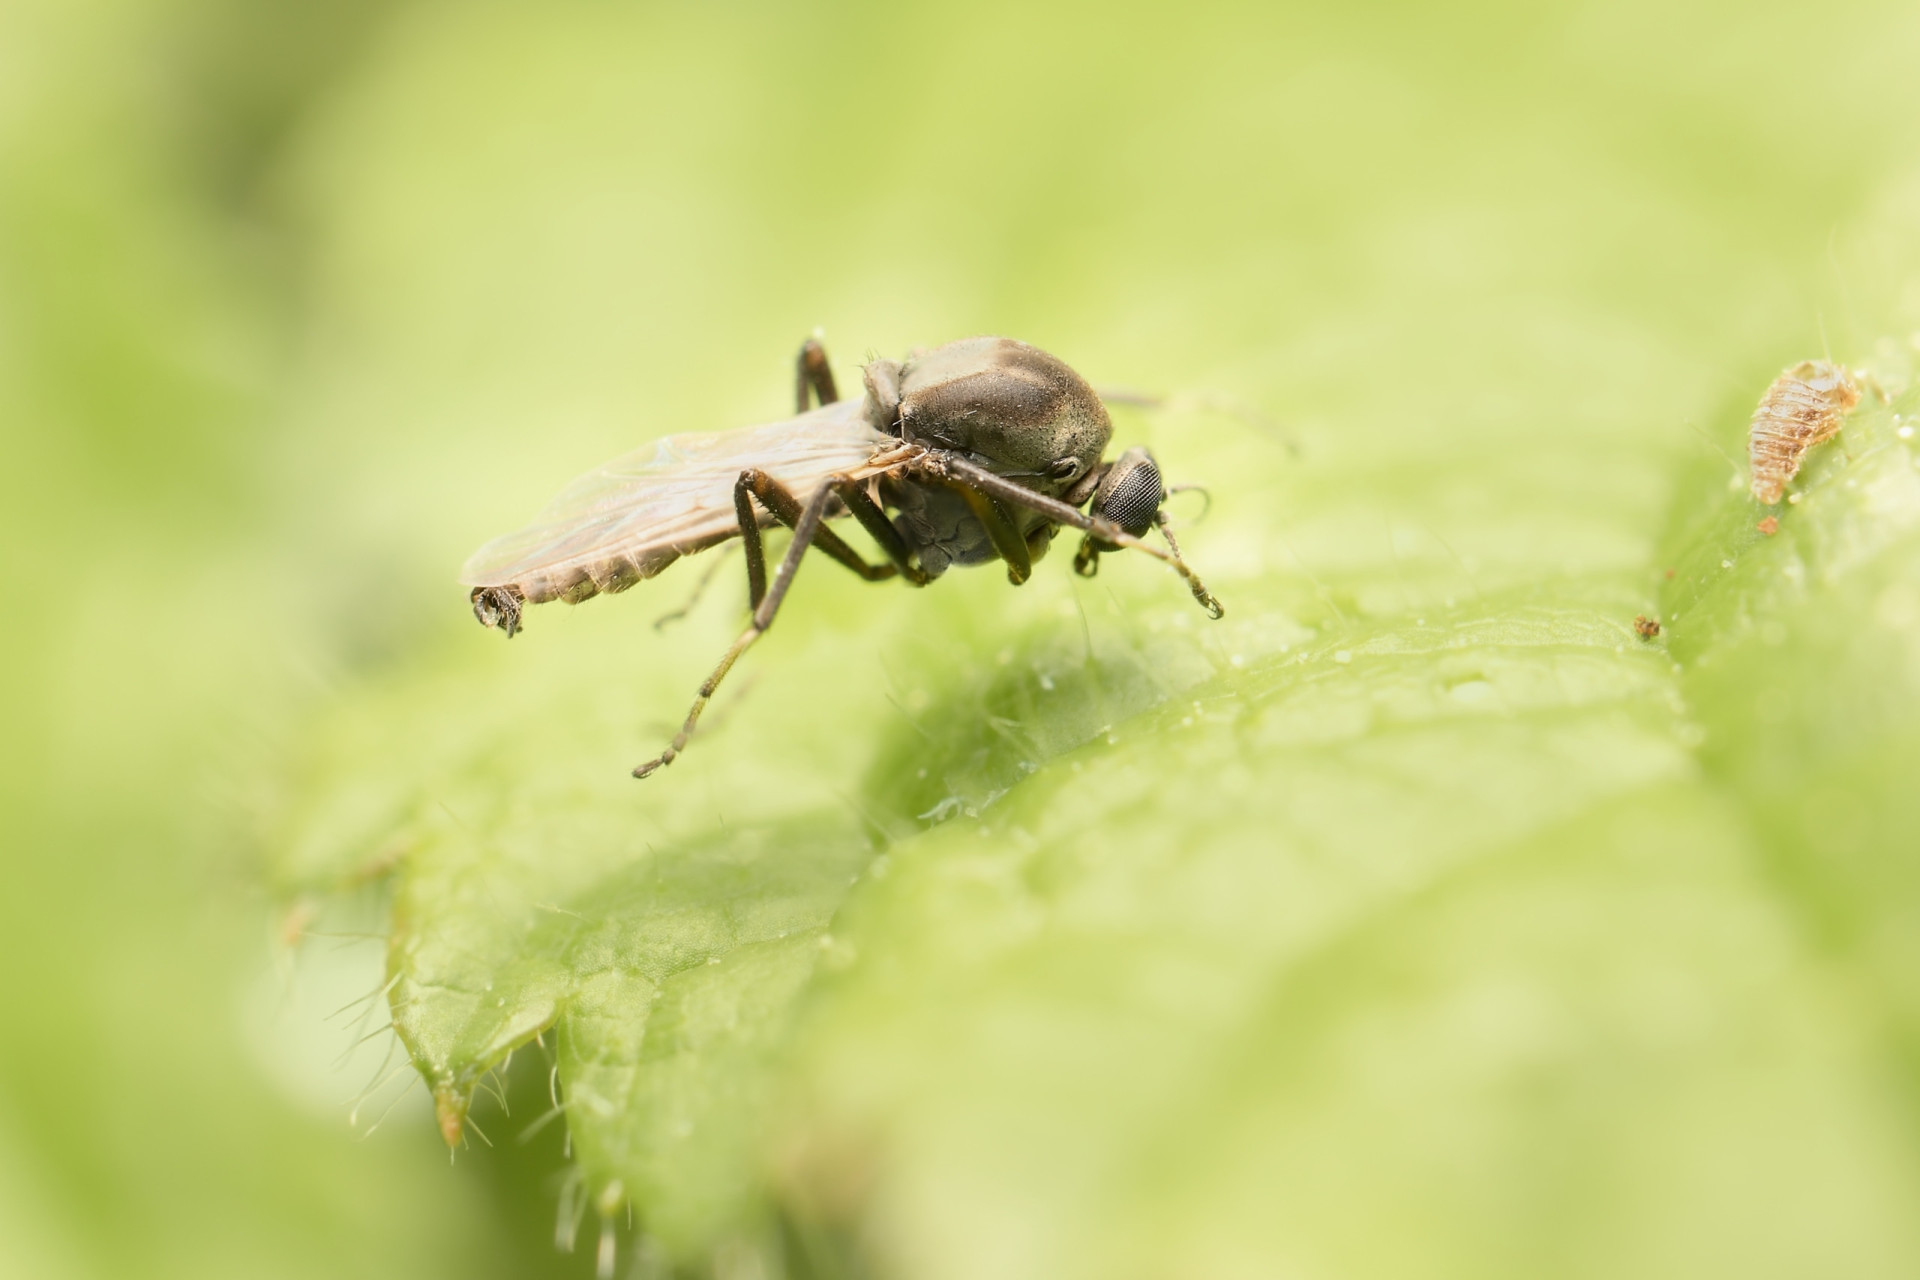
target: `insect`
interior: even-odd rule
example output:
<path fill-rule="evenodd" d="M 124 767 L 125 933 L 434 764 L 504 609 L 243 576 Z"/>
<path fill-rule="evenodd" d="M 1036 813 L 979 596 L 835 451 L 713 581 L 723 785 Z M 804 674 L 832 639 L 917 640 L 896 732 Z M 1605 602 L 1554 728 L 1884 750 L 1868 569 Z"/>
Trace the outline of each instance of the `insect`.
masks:
<path fill-rule="evenodd" d="M 923 587 L 950 568 L 1003 560 L 1011 583 L 1023 583 L 1062 525 L 1083 533 L 1073 568 L 1085 577 L 1097 573 L 1099 556 L 1129 547 L 1171 565 L 1212 618 L 1224 609 L 1182 559 L 1161 507 L 1168 495 L 1152 455 L 1140 447 L 1103 461 L 1112 428 L 1102 400 L 1077 373 L 1048 353 L 1008 338 L 980 337 L 915 351 L 905 361 L 875 360 L 863 367 L 864 395 L 841 400 L 824 349 L 816 339 L 803 344 L 796 365 L 796 417 L 720 433 L 673 435 L 573 481 L 528 527 L 485 544 L 468 560 L 461 575 L 478 621 L 514 636 L 526 605 L 618 592 L 660 573 L 676 560 L 739 536 L 745 550 L 752 619 L 701 686 L 682 726 L 662 753 L 632 771 L 644 778 L 680 756 L 719 684 L 742 654 L 771 626 L 807 550 L 815 548 L 870 582 L 896 578 Z M 887 562 L 871 564 L 826 523 L 850 515 L 875 541 Z M 789 547 L 769 580 L 762 531 L 778 523 L 794 531 Z M 1160 530 L 1166 550 L 1142 540 L 1153 527 Z"/>
<path fill-rule="evenodd" d="M 1662 628 L 1658 620 L 1645 615 L 1636 615 L 1633 625 L 1636 634 L 1643 640 L 1652 640 L 1660 635 Z"/>
<path fill-rule="evenodd" d="M 1772 505 L 1780 502 L 1785 486 L 1798 471 L 1807 451 L 1839 433 L 1846 415 L 1858 404 L 1862 392 L 1847 369 L 1824 360 L 1802 362 L 1782 373 L 1768 388 L 1750 421 L 1749 446 L 1752 496 L 1761 504 Z"/>

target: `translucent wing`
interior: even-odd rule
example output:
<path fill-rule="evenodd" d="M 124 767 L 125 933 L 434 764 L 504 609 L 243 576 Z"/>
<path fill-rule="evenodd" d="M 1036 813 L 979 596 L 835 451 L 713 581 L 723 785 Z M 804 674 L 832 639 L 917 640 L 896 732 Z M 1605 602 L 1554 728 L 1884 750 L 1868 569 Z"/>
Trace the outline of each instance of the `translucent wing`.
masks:
<path fill-rule="evenodd" d="M 465 563 L 460 580 L 470 587 L 515 587 L 529 604 L 556 599 L 578 601 L 598 593 L 618 591 L 660 572 L 679 557 L 709 547 L 739 532 L 732 491 L 742 469 L 758 467 L 782 481 L 804 502 L 832 475 L 868 476 L 885 468 L 872 459 L 900 443 L 867 423 L 862 398 L 834 403 L 783 421 L 721 432 L 670 436 L 575 479 L 528 527 L 485 544 Z"/>

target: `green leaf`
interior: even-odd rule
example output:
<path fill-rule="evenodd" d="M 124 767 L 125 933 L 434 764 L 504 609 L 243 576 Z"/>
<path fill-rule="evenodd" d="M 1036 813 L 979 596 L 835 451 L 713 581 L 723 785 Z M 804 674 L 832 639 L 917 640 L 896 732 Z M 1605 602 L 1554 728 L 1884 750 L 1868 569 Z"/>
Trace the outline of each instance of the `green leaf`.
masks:
<path fill-rule="evenodd" d="M 1470 1258 L 1501 1274 L 1533 1274 L 1576 1251 L 1599 1273 L 1662 1270 L 1691 1255 L 1760 1272 L 1842 1258 L 1864 1272 L 1915 1247 L 1891 1187 L 1915 1185 L 1910 1155 L 1874 1126 L 1874 1031 L 1834 1006 L 1817 954 L 1773 878 L 1817 873 L 1766 850 L 1835 850 L 1807 834 L 1849 809 L 1865 850 L 1789 900 L 1850 911 L 1844 950 L 1886 992 L 1888 1016 L 1905 1035 L 1904 871 L 1875 833 L 1908 803 L 1897 762 L 1867 767 L 1915 723 L 1883 681 L 1903 640 L 1920 490 L 1895 407 L 1870 406 L 1806 476 L 1807 496 L 1767 539 L 1746 496 L 1683 483 L 1662 640 L 1633 635 L 1657 569 L 1566 577 L 1487 593 L 1453 556 L 1356 566 L 1313 589 L 1266 577 L 1222 579 L 1234 618 L 1208 627 L 1149 565 L 1093 589 L 1029 588 L 1019 610 L 949 609 L 945 635 L 875 642 L 904 672 L 881 698 L 849 677 L 869 663 L 816 632 L 870 596 L 816 567 L 802 581 L 827 603 L 796 609 L 801 653 L 756 652 L 850 725 L 888 719 L 858 797 L 821 809 L 799 747 L 860 746 L 802 697 L 740 702 L 756 733 L 723 724 L 658 780 L 631 781 L 612 623 L 537 653 L 544 622 L 504 661 L 458 671 L 416 708 L 436 771 L 407 821 L 363 848 L 402 839 L 392 947 L 394 1019 L 456 1139 L 478 1079 L 548 1029 L 585 1197 L 613 1219 L 628 1201 L 671 1255 L 696 1259 L 739 1239 L 772 1249 L 781 1215 L 823 1268 L 852 1237 L 899 1273 L 1108 1274 L 1127 1265 L 1257 1271 L 1262 1261 L 1443 1275 Z M 1371 603 L 1385 574 L 1429 616 Z M 1845 754 L 1822 737 L 1887 726 Z M 1767 690 L 1802 689 L 1783 715 Z M 512 701 L 465 692 L 488 679 Z M 1732 1205 L 1780 1206 L 1749 1222 Z"/>
<path fill-rule="evenodd" d="M 275 873 L 290 898 L 389 877 L 393 1024 L 436 1097 L 445 1136 L 500 1124 L 476 1089 L 516 1051 L 549 1067 L 576 1164 L 561 1235 L 595 1209 L 604 1242 L 694 1271 L 807 1275 L 1898 1275 L 1917 1270 L 1912 865 L 1913 579 L 1909 371 L 1896 346 L 1871 361 L 1898 401 L 1867 406 L 1812 462 L 1774 537 L 1721 465 L 1772 371 L 1817 342 L 1785 245 L 1823 244 L 1839 217 L 1874 268 L 1873 325 L 1897 327 L 1905 204 L 1864 177 L 1879 135 L 1831 127 L 1678 48 L 1723 47 L 1728 14 L 1655 42 L 1632 20 L 1528 26 L 1497 60 L 1450 19 L 1303 23 L 1298 47 L 1364 65 L 1321 130 L 1322 71 L 1270 68 L 1230 23 L 1196 12 L 1194 41 L 1045 66 L 1049 94 L 1113 106 L 1110 81 L 1148 94 L 1112 121 L 1086 106 L 1057 146 L 1026 147 L 1021 97 L 975 92 L 973 71 L 1007 51 L 904 13 L 858 51 L 882 81 L 967 87 L 901 119 L 835 98 L 823 128 L 862 138 L 861 197 L 807 200 L 790 152 L 735 124 L 758 73 L 698 61 L 684 32 L 594 12 L 552 29 L 504 11 L 440 24 L 362 94 L 369 119 L 453 117 L 484 145 L 444 187 L 419 185 L 437 142 L 348 129 L 317 171 L 404 220 L 339 208 L 332 312 L 355 337 L 317 372 L 330 424 L 368 455 L 343 486 L 408 530 L 366 575 L 405 618 L 317 725 Z M 642 784 L 626 773 L 661 744 L 742 620 L 738 561 L 679 627 L 647 629 L 691 587 L 692 567 L 576 611 L 541 607 L 511 645 L 470 625 L 445 575 L 460 553 L 585 464 L 660 431 L 729 426 L 777 410 L 782 336 L 837 288 L 890 318 L 847 339 L 880 350 L 991 328 L 1055 345 L 1098 381 L 1224 386 L 1286 416 L 1284 428 L 1216 412 L 1120 413 L 1116 431 L 1213 496 L 1179 536 L 1229 614 L 1210 624 L 1161 566 L 1120 555 L 1083 583 L 1055 556 L 1017 593 L 991 568 L 910 592 L 809 562 L 779 623 L 734 672 L 684 759 Z M 1855 83 L 1847 38 L 1760 14 L 1736 34 Z M 1671 121 L 1696 95 L 1717 103 L 1714 177 Z M 522 116 L 579 141 L 525 188 Z M 651 292 L 641 336 L 572 317 L 583 295 L 624 316 L 640 281 Z M 418 404 L 440 421 L 441 453 L 374 438 Z M 705 200 L 794 216 L 754 237 L 705 217 Z M 474 318 L 471 281 L 557 307 Z M 924 183 L 927 154 L 983 180 L 968 200 Z M 1218 46 L 1223 60 L 1158 90 L 1162 65 Z M 387 262 L 418 263 L 404 307 L 384 311 Z M 781 283 L 816 252 L 855 283 Z M 1652 88 L 1596 85 L 1586 58 L 1615 59 Z M 611 156 L 687 198 L 636 198 Z M 634 340 L 672 377 L 628 386 Z M 583 211 L 583 226 L 529 237 L 558 208 Z M 747 152 L 722 198 L 706 166 Z"/>
<path fill-rule="evenodd" d="M 1920 866 L 1905 835 L 1920 830 L 1920 790 L 1912 785 L 1911 764 L 1920 754 L 1920 455 L 1913 438 L 1920 399 L 1910 392 L 1885 405 L 1870 400 L 1853 414 L 1841 438 L 1812 455 L 1769 536 L 1758 529 L 1759 509 L 1740 499 L 1714 504 L 1700 531 L 1680 544 L 1664 599 L 1674 625 L 1673 652 L 1686 667 L 1681 688 L 1708 728 L 1701 749 L 1702 766 L 1738 800 L 1769 874 L 1819 952 L 1860 977 L 1900 1050 L 1907 1087 L 1920 1086 Z M 1891 346 L 1882 349 L 1892 386 L 1910 382 L 1908 358 Z"/>

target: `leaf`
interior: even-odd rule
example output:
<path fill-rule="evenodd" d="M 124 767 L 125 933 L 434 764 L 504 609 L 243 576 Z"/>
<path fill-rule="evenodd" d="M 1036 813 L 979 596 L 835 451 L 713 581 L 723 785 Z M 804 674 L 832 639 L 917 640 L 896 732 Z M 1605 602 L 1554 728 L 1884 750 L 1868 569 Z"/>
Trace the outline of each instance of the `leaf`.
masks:
<path fill-rule="evenodd" d="M 1768 870 L 1814 945 L 1872 988 L 1898 1045 L 1907 1089 L 1920 1084 L 1920 870 L 1897 834 L 1920 830 L 1920 792 L 1911 784 L 1910 763 L 1920 752 L 1920 456 L 1912 441 L 1920 400 L 1910 391 L 1887 405 L 1869 401 L 1852 415 L 1841 439 L 1810 458 L 1771 536 L 1759 531 L 1755 505 L 1737 500 L 1717 504 L 1703 530 L 1681 545 L 1665 606 L 1676 619 L 1673 652 L 1687 667 L 1681 687 L 1708 727 L 1700 752 L 1705 769 L 1739 799 Z M 1887 382 L 1908 386 L 1911 372 L 1895 347 Z"/>
<path fill-rule="evenodd" d="M 1848 806 L 1799 785 L 1823 733 L 1914 723 L 1896 704 L 1877 722 L 1844 679 L 1899 666 L 1833 646 L 1900 643 L 1907 544 L 1920 496 L 1893 409 L 1868 408 L 1848 432 L 1855 462 L 1823 458 L 1770 540 L 1743 495 L 1711 498 L 1680 540 L 1665 640 L 1643 643 L 1627 625 L 1643 600 L 1614 573 L 1373 615 L 1365 569 L 1332 579 L 1324 600 L 1243 578 L 1232 599 L 1253 620 L 1196 627 L 1151 573 L 1127 580 L 1118 624 L 1066 599 L 1011 629 L 1004 614 L 930 640 L 883 644 L 911 672 L 856 803 L 704 822 L 681 796 L 740 797 L 740 780 L 788 760 L 782 734 L 703 741 L 655 787 L 622 776 L 614 716 L 534 725 L 526 707 L 585 707 L 609 678 L 578 635 L 486 729 L 466 711 L 466 744 L 412 816 L 394 900 L 395 1021 L 457 1139 L 476 1080 L 547 1029 L 587 1195 L 609 1218 L 631 1200 L 654 1239 L 684 1259 L 739 1241 L 773 1249 L 780 1210 L 831 1269 L 838 1239 L 860 1238 L 888 1273 L 1102 1275 L 1127 1266 L 1257 1272 L 1266 1264 L 1443 1273 L 1471 1258 L 1494 1274 L 1536 1274 L 1575 1250 L 1601 1271 L 1658 1271 L 1695 1254 L 1762 1273 L 1838 1257 L 1866 1271 L 1915 1247 L 1890 1188 L 1914 1183 L 1911 1160 L 1872 1123 L 1872 1039 L 1834 1010 L 1750 831 L 1794 819 L 1790 850 L 1838 808 L 1905 811 L 1897 770 L 1851 770 Z M 1844 863 L 1827 871 L 1828 894 L 1897 937 L 1907 894 L 1878 903 Z M 1756 678 L 1811 691 L 1761 751 Z M 1906 978 L 1898 955 L 1855 944 L 1898 1021 Z M 444 727 L 476 677 L 461 671 L 425 717 Z M 1776 1205 L 1764 1222 L 1671 1209 L 1720 1203 Z"/>
<path fill-rule="evenodd" d="M 687 78 L 679 34 L 592 15 L 556 32 L 503 12 L 441 27 L 366 93 L 371 119 L 446 112 L 501 151 L 445 188 L 413 185 L 432 144 L 330 151 L 324 173 L 411 211 L 412 236 L 343 210 L 338 315 L 381 318 L 386 280 L 351 255 L 534 300 L 525 312 L 474 321 L 466 287 L 428 287 L 321 374 L 403 418 L 416 402 L 460 427 L 430 466 L 378 446 L 362 422 L 365 474 L 346 488 L 418 521 L 373 581 L 421 612 L 395 663 L 355 681 L 313 732 L 308 792 L 288 825 L 279 883 L 292 896 L 391 875 L 394 1026 L 435 1091 L 446 1136 L 497 1122 L 473 1091 L 516 1050 L 549 1062 L 576 1161 L 561 1236 L 592 1207 L 607 1247 L 717 1275 L 1901 1275 L 1916 1269 L 1909 874 L 1908 493 L 1895 413 L 1914 413 L 1901 358 L 1873 357 L 1898 403 L 1866 406 L 1769 541 L 1721 470 L 1771 369 L 1815 340 L 1779 244 L 1820 241 L 1852 209 L 1871 138 L 1796 115 L 1741 74 L 1669 50 L 1726 45 L 1720 14 L 1672 46 L 1629 21 L 1531 25 L 1495 60 L 1450 16 L 1381 31 L 1304 20 L 1298 47 L 1361 64 L 1322 130 L 1323 72 L 1232 53 L 1152 90 L 1191 49 L 1128 43 L 1092 69 L 1048 64 L 1049 93 L 1116 108 L 1109 81 L 1150 96 L 1028 149 L 1018 100 L 971 88 L 993 45 L 910 15 L 861 36 L 873 75 L 969 88 L 915 116 L 872 112 L 872 86 L 830 110 L 864 157 L 858 202 L 799 199 L 791 167 L 742 165 L 731 210 L 790 209 L 795 220 L 747 237 L 688 200 L 636 199 L 611 156 L 669 190 L 706 193 L 742 102 L 768 92 L 740 67 Z M 687 587 L 679 574 L 573 612 L 543 607 L 510 645 L 471 626 L 439 579 L 499 496 L 654 430 L 725 426 L 765 412 L 747 353 L 819 300 L 768 282 L 813 252 L 845 265 L 850 297 L 915 300 L 898 345 L 1020 321 L 1084 338 L 1087 366 L 1196 385 L 1212 378 L 1286 415 L 1284 427 L 1199 411 L 1120 417 L 1118 438 L 1151 442 L 1173 478 L 1207 483 L 1214 510 L 1179 536 L 1230 612 L 1210 625 L 1158 565 L 1112 556 L 1090 584 L 1053 559 L 1017 593 L 988 568 L 912 593 L 809 563 L 777 627 L 743 660 L 686 757 L 642 785 L 625 772 L 656 749 L 739 624 L 737 563 L 678 630 L 647 630 Z M 624 387 L 632 336 L 540 310 L 553 276 L 621 313 L 644 281 L 656 355 L 685 353 L 686 372 L 623 398 L 578 390 L 577 360 Z M 1846 27 L 1810 34 L 1763 13 L 1736 34 L 1855 82 Z M 521 117 L 551 110 L 580 141 L 535 196 L 519 186 Z M 1726 108 L 1712 147 L 1750 177 L 1705 177 L 1671 117 L 1700 94 Z M 929 145 L 957 172 L 993 173 L 967 201 L 923 182 Z M 1597 87 L 1574 45 L 1646 76 L 1646 92 Z M 605 229 L 527 241 L 554 208 L 589 210 Z M 525 62 L 552 79 L 496 105 L 487 90 Z M 1912 273 L 1889 249 L 1871 258 L 1888 299 Z M 1243 41 L 1197 12 L 1193 49 Z M 473 349 L 516 356 L 476 372 Z"/>

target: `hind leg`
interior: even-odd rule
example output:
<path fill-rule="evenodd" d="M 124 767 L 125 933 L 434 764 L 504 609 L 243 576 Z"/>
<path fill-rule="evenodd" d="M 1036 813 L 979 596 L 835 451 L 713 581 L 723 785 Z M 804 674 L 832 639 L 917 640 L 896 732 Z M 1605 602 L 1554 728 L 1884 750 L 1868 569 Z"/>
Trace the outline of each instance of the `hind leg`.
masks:
<path fill-rule="evenodd" d="M 839 398 L 832 371 L 822 343 L 817 335 L 805 340 L 799 351 L 796 362 L 796 413 L 806 413 L 810 407 L 810 392 L 820 406 L 837 402 Z"/>
<path fill-rule="evenodd" d="M 796 522 L 793 539 L 772 580 L 762 594 L 757 592 L 754 611 L 747 629 L 730 646 L 708 678 L 703 682 L 679 731 L 660 755 L 634 769 L 633 776 L 641 779 L 672 763 L 685 749 L 699 719 L 732 666 L 771 625 L 790 588 L 802 558 L 820 531 L 826 509 L 833 496 L 831 488 L 823 486 L 806 505 Z M 757 525 L 754 530 L 755 547 L 758 533 Z M 893 565 L 883 566 L 891 573 Z"/>

